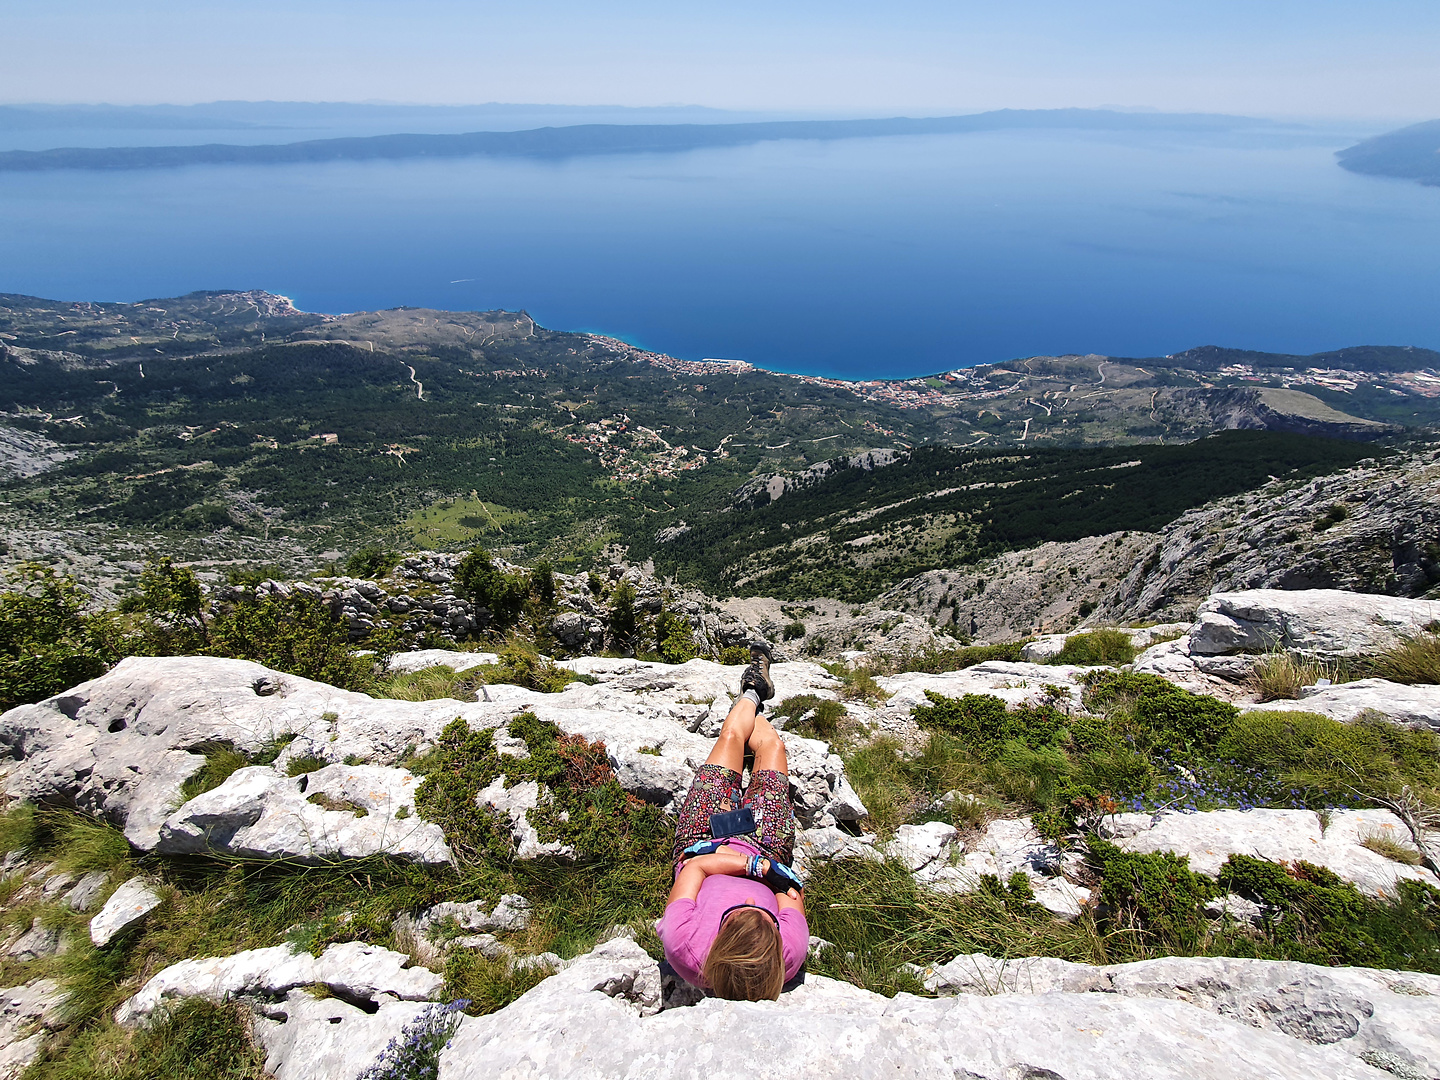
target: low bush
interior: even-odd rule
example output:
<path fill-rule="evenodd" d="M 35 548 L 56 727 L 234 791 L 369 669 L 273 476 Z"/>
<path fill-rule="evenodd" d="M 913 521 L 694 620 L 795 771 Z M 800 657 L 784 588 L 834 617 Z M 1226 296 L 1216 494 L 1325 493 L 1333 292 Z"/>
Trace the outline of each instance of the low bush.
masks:
<path fill-rule="evenodd" d="M 787 698 L 771 710 L 774 717 L 786 717 L 796 722 L 788 729 L 826 741 L 832 740 L 838 735 L 840 722 L 847 714 L 844 704 L 832 699 L 825 699 L 813 694 L 804 694 Z"/>
<path fill-rule="evenodd" d="M 1129 672 L 1095 671 L 1086 676 L 1085 704 L 1093 711 L 1104 711 L 1110 719 L 1126 729 L 1124 733 L 1141 748 L 1151 747 L 1172 749 L 1209 750 L 1228 729 L 1239 712 L 1234 706 L 1215 698 L 1191 693 L 1160 677 Z"/>
<path fill-rule="evenodd" d="M 1068 664 L 1089 666 L 1098 665 L 1120 666 L 1132 662 L 1137 654 L 1129 635 L 1119 629 L 1105 628 L 1068 636 L 1063 649 L 1049 662 L 1053 664 Z"/>
<path fill-rule="evenodd" d="M 503 571 L 497 567 L 488 552 L 478 546 L 464 558 L 455 571 L 454 580 L 456 591 L 478 607 L 483 607 L 489 612 L 493 628 L 502 632 L 514 626 L 524 609 L 525 602 L 530 590 L 530 582 L 524 573 Z"/>
<path fill-rule="evenodd" d="M 690 626 L 686 620 L 669 612 L 662 611 L 655 621 L 655 635 L 657 652 L 665 663 L 680 664 L 699 656 L 699 649 Z"/>
<path fill-rule="evenodd" d="M 1206 927 L 1199 906 L 1215 892 L 1215 882 L 1189 870 L 1188 858 L 1167 853 L 1141 854 L 1126 852 L 1112 844 L 1092 837 L 1088 845 L 1090 862 L 1102 878 L 1101 899 L 1109 910 L 1107 921 L 1112 928 L 1134 935 L 1139 947 L 1164 953 L 1194 954 L 1202 942 Z"/>
<path fill-rule="evenodd" d="M 1251 955 L 1325 965 L 1352 965 L 1440 972 L 1440 890 L 1414 881 L 1400 881 L 1395 899 L 1371 899 L 1327 869 L 1304 862 L 1280 864 L 1239 854 L 1230 856 L 1220 870 L 1219 887 L 1262 904 L 1273 916 L 1263 921 L 1257 935 L 1244 943 L 1233 939 L 1226 945 L 1241 956 L 1247 945 L 1255 949 Z"/>

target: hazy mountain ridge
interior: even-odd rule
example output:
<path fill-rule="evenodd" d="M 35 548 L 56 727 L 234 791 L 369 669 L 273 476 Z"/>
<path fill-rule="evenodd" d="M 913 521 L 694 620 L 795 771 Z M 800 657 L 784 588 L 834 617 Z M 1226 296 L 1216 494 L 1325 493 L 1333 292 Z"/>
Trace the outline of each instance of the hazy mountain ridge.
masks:
<path fill-rule="evenodd" d="M 389 134 L 272 144 L 223 144 L 0 151 L 0 171 L 30 171 L 52 169 L 135 169 L 200 164 L 269 164 L 346 160 L 389 160 L 417 157 L 460 157 L 478 155 L 556 157 L 592 154 L 680 151 L 784 139 L 839 139 L 934 134 L 1042 127 L 1106 130 L 1227 130 L 1271 126 L 1269 121 L 1212 114 L 1125 113 L 1094 109 L 1004 110 L 958 116 L 840 120 L 789 120 L 742 123 L 582 124 L 517 131 L 479 131 L 460 134 Z"/>
<path fill-rule="evenodd" d="M 1358 173 L 1415 180 L 1426 186 L 1440 186 L 1440 119 L 1412 125 L 1368 139 L 1337 153 L 1339 164 L 1347 170 Z"/>

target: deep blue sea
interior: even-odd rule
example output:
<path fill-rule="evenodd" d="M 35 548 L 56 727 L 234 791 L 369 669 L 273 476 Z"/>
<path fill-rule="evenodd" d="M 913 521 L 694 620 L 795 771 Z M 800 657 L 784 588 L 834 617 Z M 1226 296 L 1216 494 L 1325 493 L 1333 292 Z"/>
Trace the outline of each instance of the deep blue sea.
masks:
<path fill-rule="evenodd" d="M 1355 141 L 1356 131 L 1219 135 L 1022 131 L 823 142 L 799 141 L 658 155 L 622 155 L 551 161 L 486 159 L 190 168 L 125 172 L 0 173 L 0 290 L 63 299 L 137 300 L 203 289 L 260 288 L 287 295 L 305 310 L 340 312 L 406 305 L 458 309 L 525 309 L 543 326 L 604 332 L 684 358 L 742 358 L 772 369 L 853 377 L 898 377 L 1029 355 L 1074 352 L 1151 357 L 1205 344 L 1305 353 L 1356 344 L 1411 344 L 1440 349 L 1440 189 L 1353 175 L 1335 165 L 1333 152 Z"/>

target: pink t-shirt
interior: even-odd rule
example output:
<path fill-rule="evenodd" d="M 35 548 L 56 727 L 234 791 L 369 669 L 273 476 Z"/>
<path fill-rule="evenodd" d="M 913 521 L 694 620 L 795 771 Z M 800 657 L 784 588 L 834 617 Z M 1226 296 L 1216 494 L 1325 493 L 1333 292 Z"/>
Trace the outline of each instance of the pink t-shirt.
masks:
<path fill-rule="evenodd" d="M 730 909 L 751 902 L 775 915 L 779 921 L 786 982 L 793 979 L 799 971 L 808 954 L 809 930 L 804 914 L 794 909 L 781 910 L 772 891 L 762 882 L 736 875 L 712 874 L 704 879 L 696 900 L 680 899 L 668 905 L 657 929 L 668 961 L 680 976 L 694 986 L 709 989 L 701 973 L 711 945 L 718 934 L 722 917 Z"/>

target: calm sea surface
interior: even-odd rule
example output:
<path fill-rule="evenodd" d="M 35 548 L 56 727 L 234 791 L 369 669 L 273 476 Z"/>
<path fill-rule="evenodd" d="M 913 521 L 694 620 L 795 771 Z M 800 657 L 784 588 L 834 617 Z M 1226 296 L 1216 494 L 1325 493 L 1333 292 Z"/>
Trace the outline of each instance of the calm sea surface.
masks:
<path fill-rule="evenodd" d="M 134 300 L 216 288 L 261 288 L 287 295 L 306 310 L 338 312 L 407 305 L 457 309 L 522 308 L 547 327 L 600 331 L 685 358 L 743 358 L 774 369 L 855 377 L 893 377 L 1041 353 L 1085 352 L 1152 357 L 1206 343 L 1301 353 L 1357 344 L 1440 345 L 1440 189 L 1351 175 L 1333 163 L 1352 135 L 1125 135 L 1030 131 L 828 142 L 791 142 L 659 155 L 623 155 L 552 161 L 483 159 L 0 175 L 0 291 L 67 299 Z"/>

